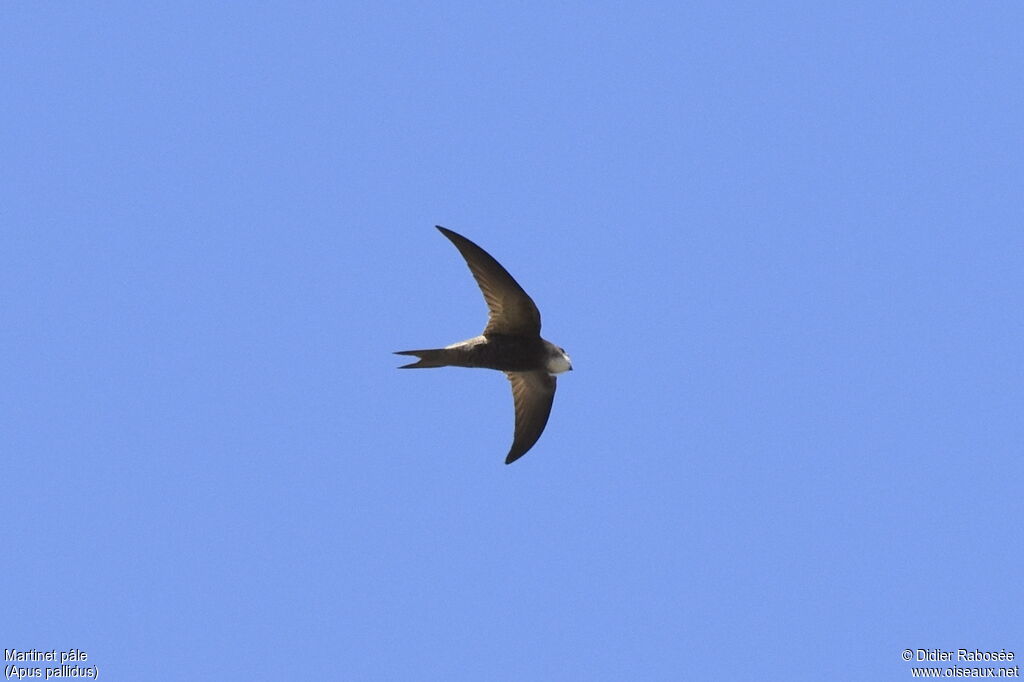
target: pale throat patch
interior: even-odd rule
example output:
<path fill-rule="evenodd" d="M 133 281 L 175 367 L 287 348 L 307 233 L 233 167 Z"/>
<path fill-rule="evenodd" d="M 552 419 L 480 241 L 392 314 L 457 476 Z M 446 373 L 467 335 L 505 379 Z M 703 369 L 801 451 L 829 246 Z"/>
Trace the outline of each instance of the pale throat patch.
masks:
<path fill-rule="evenodd" d="M 565 372 L 571 369 L 571 360 L 567 354 L 561 353 L 549 356 L 546 368 L 549 373 L 553 374 L 557 374 Z"/>

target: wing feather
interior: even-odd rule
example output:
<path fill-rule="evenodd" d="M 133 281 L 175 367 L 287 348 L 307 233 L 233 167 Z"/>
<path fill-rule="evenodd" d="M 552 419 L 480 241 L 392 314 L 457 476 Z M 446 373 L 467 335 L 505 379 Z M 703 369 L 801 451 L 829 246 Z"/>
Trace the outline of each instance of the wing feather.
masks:
<path fill-rule="evenodd" d="M 496 260 L 480 247 L 468 239 L 442 226 L 436 226 L 458 249 L 464 258 L 480 288 L 489 309 L 489 320 L 483 334 L 506 334 L 539 335 L 541 326 L 540 313 L 532 300 L 509 273 Z"/>
<path fill-rule="evenodd" d="M 556 388 L 556 378 L 542 370 L 526 372 L 506 372 L 511 383 L 515 409 L 515 430 L 514 441 L 506 459 L 506 464 L 510 464 L 531 449 L 543 432 L 549 417 Z"/>

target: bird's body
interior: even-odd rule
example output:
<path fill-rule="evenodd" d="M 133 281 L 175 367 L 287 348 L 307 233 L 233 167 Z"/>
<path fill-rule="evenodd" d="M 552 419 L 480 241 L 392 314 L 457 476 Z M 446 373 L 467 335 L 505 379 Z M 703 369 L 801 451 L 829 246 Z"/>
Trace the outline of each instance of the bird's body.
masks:
<path fill-rule="evenodd" d="M 453 231 L 437 226 L 440 231 L 453 242 L 465 259 L 480 287 L 490 311 L 488 323 L 482 335 L 443 348 L 403 351 L 397 354 L 415 356 L 419 360 L 400 368 L 428 368 L 450 366 L 486 368 L 505 372 L 512 384 L 516 416 L 515 438 L 505 463 L 515 461 L 532 447 L 545 428 L 553 400 L 556 384 L 554 375 L 572 369 L 571 361 L 564 350 L 540 337 L 540 315 L 534 303 L 503 267 L 480 247 Z"/>
<path fill-rule="evenodd" d="M 421 358 L 419 362 L 406 365 L 400 368 L 455 366 L 473 368 L 485 368 L 508 372 L 532 371 L 542 367 L 547 368 L 549 357 L 558 357 L 558 348 L 539 337 L 533 338 L 514 335 L 496 334 L 489 334 L 475 337 L 443 348 L 414 351 L 404 351 L 397 353 L 403 355 L 413 355 Z"/>

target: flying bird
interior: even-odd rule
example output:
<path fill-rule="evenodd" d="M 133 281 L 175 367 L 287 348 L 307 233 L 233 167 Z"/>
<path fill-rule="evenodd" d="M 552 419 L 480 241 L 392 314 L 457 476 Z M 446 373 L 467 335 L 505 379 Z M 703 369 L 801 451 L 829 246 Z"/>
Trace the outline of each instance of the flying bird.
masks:
<path fill-rule="evenodd" d="M 442 226 L 436 226 L 460 251 L 482 292 L 489 310 L 489 318 L 482 335 L 439 349 L 399 351 L 395 354 L 418 357 L 418 361 L 399 368 L 427 368 L 451 366 L 495 369 L 504 372 L 511 382 L 515 411 L 514 439 L 505 461 L 508 465 L 528 452 L 542 434 L 548 420 L 556 388 L 555 375 L 572 369 L 571 359 L 564 350 L 540 337 L 541 319 L 536 305 L 509 273 L 489 254 L 470 240 Z"/>

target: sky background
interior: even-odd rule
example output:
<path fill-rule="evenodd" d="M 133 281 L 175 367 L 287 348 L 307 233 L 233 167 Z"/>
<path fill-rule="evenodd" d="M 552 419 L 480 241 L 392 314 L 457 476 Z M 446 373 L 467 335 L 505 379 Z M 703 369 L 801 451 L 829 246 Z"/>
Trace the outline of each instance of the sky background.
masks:
<path fill-rule="evenodd" d="M 0 648 L 85 649 L 104 680 L 439 679 L 911 680 L 903 648 L 1008 650 L 1024 657 L 1023 507 L 1024 379 L 1024 5 L 1010 2 L 556 3 L 127 3 L 4 3 L 0 41 L 0 432 L 3 471 Z M 466 234 L 502 262 L 540 306 L 544 335 L 572 354 L 545 435 L 523 459 L 506 467 L 514 414 L 507 379 L 486 370 L 399 371 L 396 350 L 442 346 L 480 333 L 487 310 L 463 260 L 434 224 Z"/>

